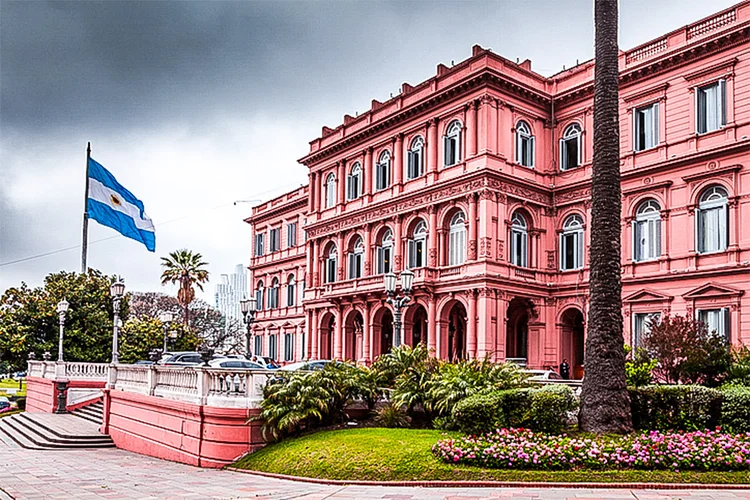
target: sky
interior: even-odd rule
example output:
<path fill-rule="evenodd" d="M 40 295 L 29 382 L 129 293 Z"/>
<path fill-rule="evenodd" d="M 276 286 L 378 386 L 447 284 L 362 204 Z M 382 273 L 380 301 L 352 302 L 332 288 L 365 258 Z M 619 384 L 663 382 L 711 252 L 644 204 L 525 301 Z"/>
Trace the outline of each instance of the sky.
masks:
<path fill-rule="evenodd" d="M 297 163 L 324 126 L 337 127 L 345 115 L 368 110 L 371 99 L 386 100 L 406 81 L 414 85 L 435 75 L 437 64 L 467 59 L 475 43 L 513 60 L 532 59 L 532 70 L 547 76 L 593 57 L 593 9 L 591 0 L 308 1 L 0 1 L 0 292 L 23 282 L 38 287 L 49 272 L 79 270 L 87 140 L 92 143 L 92 156 L 143 202 L 156 227 L 156 253 L 92 221 L 89 226 L 88 266 L 123 277 L 129 290 L 175 292 L 160 286 L 160 257 L 183 247 L 204 255 L 212 280 L 199 295 L 213 304 L 214 285 L 238 263 L 248 265 L 251 251 L 250 226 L 243 222 L 253 205 L 307 183 L 307 168 Z M 620 48 L 626 50 L 737 3 L 729 0 L 620 0 Z"/>

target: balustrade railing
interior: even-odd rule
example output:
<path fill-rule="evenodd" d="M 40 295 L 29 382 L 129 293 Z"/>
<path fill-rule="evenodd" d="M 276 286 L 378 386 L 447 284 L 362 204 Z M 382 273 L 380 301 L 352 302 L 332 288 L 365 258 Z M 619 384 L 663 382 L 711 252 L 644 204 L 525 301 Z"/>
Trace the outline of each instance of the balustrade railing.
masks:
<path fill-rule="evenodd" d="M 65 365 L 65 373 L 67 378 L 72 379 L 95 380 L 106 381 L 108 377 L 108 365 L 103 363 L 73 362 L 67 362 Z"/>
<path fill-rule="evenodd" d="M 137 393 L 142 394 L 150 394 L 149 379 L 148 377 L 149 367 L 141 365 L 117 365 L 115 369 L 116 373 L 114 383 L 114 389 L 120 391 Z"/>

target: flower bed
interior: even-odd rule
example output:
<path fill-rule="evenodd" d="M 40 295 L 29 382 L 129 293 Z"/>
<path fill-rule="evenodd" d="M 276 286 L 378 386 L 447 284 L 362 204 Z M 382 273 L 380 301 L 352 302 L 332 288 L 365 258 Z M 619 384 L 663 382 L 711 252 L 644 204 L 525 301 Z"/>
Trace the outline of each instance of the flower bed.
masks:
<path fill-rule="evenodd" d="M 461 464 L 501 469 L 539 469 L 543 470 L 582 469 L 623 469 L 723 471 L 741 471 L 750 470 L 750 433 L 733 435 L 714 431 L 663 433 L 656 431 L 626 436 L 605 436 L 593 438 L 578 438 L 565 435 L 556 436 L 533 432 L 525 429 L 501 429 L 485 435 L 442 440 L 433 446 L 433 453 L 448 463 Z"/>

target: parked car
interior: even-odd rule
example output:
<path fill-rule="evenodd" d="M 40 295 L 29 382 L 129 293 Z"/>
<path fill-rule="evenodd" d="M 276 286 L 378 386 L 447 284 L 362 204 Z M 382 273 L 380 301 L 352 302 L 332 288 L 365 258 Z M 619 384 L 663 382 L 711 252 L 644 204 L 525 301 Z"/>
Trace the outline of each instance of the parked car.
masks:
<path fill-rule="evenodd" d="M 202 364 L 201 356 L 200 353 L 193 351 L 188 351 L 184 352 L 171 353 L 172 355 L 159 361 L 159 364 L 170 366 L 197 366 Z"/>
<path fill-rule="evenodd" d="M 228 358 L 218 358 L 220 359 L 215 359 L 209 362 L 209 367 L 215 368 L 238 369 L 244 369 L 248 370 L 255 369 L 264 369 L 263 365 L 253 362 L 244 360 Z"/>
<path fill-rule="evenodd" d="M 139 360 L 134 362 L 134 364 L 139 365 L 153 365 L 154 363 L 153 361 L 147 360 Z"/>
<path fill-rule="evenodd" d="M 273 358 L 266 356 L 255 356 L 255 355 L 250 358 L 250 361 L 261 365 L 265 369 L 277 369 L 281 367 Z"/>
<path fill-rule="evenodd" d="M 13 409 L 10 401 L 7 397 L 4 396 L 0 396 L 0 413 L 4 413 L 5 412 L 10 411 Z"/>
<path fill-rule="evenodd" d="M 327 364 L 331 362 L 330 360 L 309 360 L 307 361 L 303 361 L 286 365 L 280 368 L 280 370 L 287 371 L 313 371 L 322 370 Z"/>
<path fill-rule="evenodd" d="M 541 382 L 550 381 L 560 381 L 565 380 L 558 373 L 552 370 L 539 370 L 525 369 L 521 371 L 527 374 L 528 376 L 527 380 L 532 381 L 537 381 Z"/>

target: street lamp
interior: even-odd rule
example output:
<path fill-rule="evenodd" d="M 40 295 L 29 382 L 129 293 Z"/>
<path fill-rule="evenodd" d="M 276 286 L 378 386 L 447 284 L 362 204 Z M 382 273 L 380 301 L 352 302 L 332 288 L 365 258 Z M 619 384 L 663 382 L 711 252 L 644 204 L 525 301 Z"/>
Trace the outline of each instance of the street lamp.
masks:
<path fill-rule="evenodd" d="M 251 352 L 250 348 L 251 326 L 253 322 L 256 311 L 256 298 L 251 298 L 249 299 L 240 300 L 240 306 L 244 321 L 246 325 L 246 344 L 245 346 L 246 356 L 249 360 Z"/>
<path fill-rule="evenodd" d="M 59 335 L 58 358 L 58 362 L 61 363 L 63 362 L 63 344 L 64 328 L 65 316 L 67 311 L 69 307 L 69 303 L 64 299 L 57 304 L 57 312 L 59 316 Z"/>
<path fill-rule="evenodd" d="M 160 313 L 159 318 L 163 326 L 164 333 L 163 338 L 163 348 L 162 353 L 167 353 L 167 342 L 168 332 L 171 324 L 174 319 L 173 313 L 167 311 Z"/>
<path fill-rule="evenodd" d="M 400 275 L 402 296 L 398 296 L 396 291 L 397 281 L 397 277 L 395 273 L 391 272 L 385 274 L 384 279 L 385 290 L 388 297 L 387 303 L 392 304 L 394 308 L 394 326 L 393 347 L 397 347 L 401 345 L 401 321 L 402 311 L 410 301 L 414 277 L 414 273 L 408 270 L 404 270 Z"/>
<path fill-rule="evenodd" d="M 120 325 L 119 312 L 121 299 L 124 295 L 125 285 L 123 281 L 116 281 L 111 285 L 110 290 L 113 302 L 114 321 L 113 326 L 112 358 L 112 364 L 118 364 L 118 337 Z"/>

